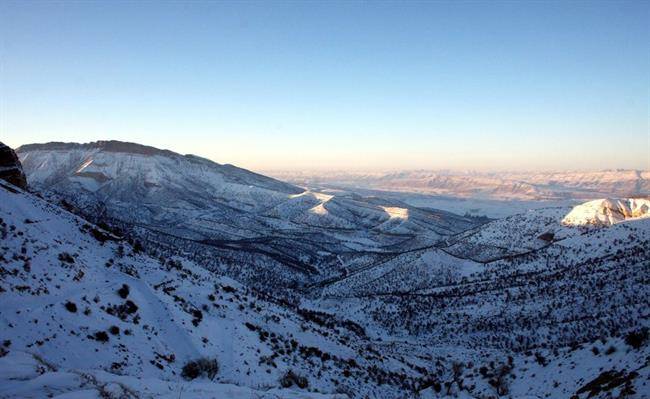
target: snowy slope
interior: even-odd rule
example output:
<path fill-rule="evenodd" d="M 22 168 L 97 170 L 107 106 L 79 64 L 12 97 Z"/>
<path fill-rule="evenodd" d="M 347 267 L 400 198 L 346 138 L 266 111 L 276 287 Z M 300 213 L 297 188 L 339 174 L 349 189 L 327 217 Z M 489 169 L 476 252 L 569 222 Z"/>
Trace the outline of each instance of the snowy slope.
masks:
<path fill-rule="evenodd" d="M 563 225 L 572 226 L 599 225 L 610 225 L 630 220 L 650 217 L 650 200 L 643 198 L 629 198 L 625 199 L 601 199 L 587 202 L 579 205 L 573 208 L 570 213 L 566 215 L 562 221 Z"/>
<path fill-rule="evenodd" d="M 351 272 L 327 284 L 322 297 L 314 301 L 313 306 L 352 318 L 366 327 L 368 335 L 380 337 L 385 342 L 410 348 L 425 345 L 464 363 L 463 389 L 455 388 L 455 394 L 468 397 L 497 394 L 478 376 L 495 375 L 477 370 L 476 364 L 507 371 L 518 377 L 507 381 L 507 392 L 514 397 L 613 397 L 622 392 L 632 392 L 629 397 L 644 398 L 650 396 L 648 355 L 650 350 L 647 339 L 640 349 L 629 348 L 625 337 L 649 328 L 650 228 L 650 218 L 640 218 L 608 226 L 564 226 L 561 221 L 571 208 L 562 207 L 536 210 L 494 221 L 450 238 L 439 246 L 384 258 L 374 268 Z M 441 397 L 440 392 L 428 388 L 422 397 Z M 513 365 L 504 365 L 504 356 L 513 358 Z M 475 366 L 469 371 L 467 361 Z"/>
<path fill-rule="evenodd" d="M 106 186 L 110 186 L 140 179 L 144 180 L 145 186 L 166 189 L 165 184 L 182 185 L 182 180 L 196 184 L 196 191 L 217 193 L 251 191 L 251 197 L 261 190 L 286 194 L 296 194 L 304 191 L 295 186 L 230 165 L 222 165 L 194 155 L 183 155 L 138 144 L 115 141 L 100 141 L 87 144 L 65 143 L 55 143 L 24 145 L 16 150 L 22 160 L 24 169 L 31 171 L 31 181 L 46 186 L 60 183 L 61 178 L 69 177 L 72 184 L 77 184 L 90 191 L 100 190 Z"/>
<path fill-rule="evenodd" d="M 205 264 L 170 255 L 160 246 L 146 244 L 142 249 L 42 199 L 0 182 L 0 397 L 146 397 L 305 398 L 338 397 L 391 399 L 420 397 L 511 398 L 586 397 L 603 398 L 625 392 L 632 398 L 648 398 L 649 352 L 647 341 L 636 347 L 626 340 L 648 327 L 648 274 L 650 270 L 650 219 L 640 219 L 605 227 L 588 228 L 564 226 L 559 222 L 569 209 L 547 209 L 489 223 L 456 235 L 448 241 L 423 246 L 400 243 L 377 248 L 374 236 L 336 230 L 326 235 L 302 234 L 301 241 L 337 240 L 336 261 L 343 266 L 309 285 L 305 297 L 285 296 L 277 289 L 263 293 L 206 269 Z M 444 229 L 449 220 L 445 213 L 424 212 L 371 197 L 288 194 L 308 210 L 320 203 L 326 211 L 368 227 L 389 223 L 399 227 L 406 217 L 419 221 L 426 232 L 428 218 L 440 218 L 435 229 Z M 188 382 L 179 375 L 188 360 L 216 357 L 220 368 L 213 381 L 204 376 Z M 511 255 L 481 263 L 460 257 L 478 248 L 499 247 Z M 281 381 L 289 370 L 308 379 L 308 387 L 282 387 Z M 539 238 L 539 233 L 554 232 L 553 238 Z M 285 241 L 294 248 L 295 236 Z M 296 217 L 291 211 L 281 217 Z"/>
<path fill-rule="evenodd" d="M 407 251 L 417 247 L 430 246 L 441 238 L 475 226 L 477 221 L 446 212 L 414 208 L 398 201 L 351 195 L 333 196 L 304 189 L 228 165 L 221 165 L 195 156 L 183 155 L 136 144 L 110 141 L 84 144 L 58 143 L 27 145 L 17 149 L 32 187 L 53 201 L 62 201 L 96 223 L 106 223 L 120 228 L 130 235 L 182 256 L 191 256 L 202 265 L 253 285 L 301 287 L 333 277 L 345 267 L 336 256 L 342 253 L 355 253 L 361 257 L 363 251 Z"/>
<path fill-rule="evenodd" d="M 537 209 L 495 220 L 478 227 L 448 238 L 439 246 L 447 252 L 462 258 L 466 258 L 481 262 L 489 262 L 508 257 L 517 256 L 544 248 L 558 241 L 585 233 L 577 227 L 604 227 L 626 221 L 640 220 L 650 217 L 650 200 L 641 199 L 604 199 L 591 201 L 572 207 L 554 207 Z M 612 232 L 616 230 L 600 230 Z"/>
<path fill-rule="evenodd" d="M 504 396 L 515 398 L 588 397 L 605 398 L 612 392 L 628 392 L 630 398 L 645 398 L 648 393 L 648 346 L 632 347 L 621 337 L 598 337 L 573 346 L 537 347 L 528 352 L 500 349 L 491 336 L 496 320 L 509 314 L 498 298 L 476 292 L 467 293 L 465 305 L 483 324 L 478 348 L 470 347 L 478 333 L 456 323 L 462 291 L 447 291 L 440 298 L 447 306 L 430 306 L 421 298 L 410 296 L 406 302 L 387 299 L 386 306 L 369 297 L 358 303 L 340 298 L 322 307 L 347 308 L 342 313 L 368 325 L 367 335 L 358 324 L 324 311 L 282 302 L 207 271 L 186 260 L 159 259 L 137 252 L 130 244 L 41 199 L 0 182 L 0 231 L 3 249 L 0 266 L 0 398 L 139 398 L 143 397 L 232 398 L 436 398 L 451 397 L 480 398 Z M 599 246 L 596 252 L 589 244 L 626 237 L 636 231 L 632 223 L 624 223 L 561 241 L 577 261 L 589 250 L 590 256 L 607 258 L 609 249 Z M 179 375 L 186 361 L 203 356 L 218 358 L 219 370 L 212 382 L 204 376 L 188 382 Z M 279 381 L 288 369 L 308 379 L 308 388 L 282 387 Z M 421 267 L 451 260 L 434 252 L 415 251 Z M 638 299 L 648 297 L 619 270 L 615 276 Z M 521 317 L 531 310 L 541 311 L 547 321 L 555 318 L 541 307 L 522 308 L 517 299 L 514 311 Z M 516 339 L 520 326 L 514 318 L 500 338 Z M 456 277 L 482 281 L 481 269 L 470 268 Z M 430 324 L 423 335 L 414 329 L 423 314 Z M 633 255 L 639 244 L 630 240 L 618 248 Z M 449 330 L 463 334 L 464 345 L 456 344 Z M 505 285 L 501 291 L 512 297 L 518 288 Z M 395 327 L 411 329 L 411 335 L 395 334 Z M 535 301 L 540 307 L 559 297 Z M 610 321 L 605 324 L 610 332 L 617 324 Z M 627 317 L 617 304 L 618 317 Z M 417 287 L 421 294 L 433 287 Z M 384 323 L 375 331 L 373 323 Z M 633 258 L 622 257 L 623 264 Z M 590 303 L 593 312 L 601 311 Z M 613 291 L 623 293 L 620 286 Z"/>
<path fill-rule="evenodd" d="M 149 378 L 144 379 L 132 376 L 116 374 L 102 370 L 76 369 L 66 370 L 43 361 L 39 356 L 19 351 L 12 351 L 0 358 L 0 397 L 34 399 L 49 397 L 60 399 L 133 399 L 145 397 L 175 399 L 179 397 L 190 399 L 216 398 L 225 399 L 276 399 L 280 398 L 291 399 L 313 399 L 344 398 L 344 395 L 331 395 L 305 392 L 274 388 L 259 390 L 232 384 L 213 383 L 208 381 L 187 382 Z"/>
<path fill-rule="evenodd" d="M 0 231 L 3 251 L 0 260 L 0 340 L 2 347 L 0 362 L 0 397 L 40 397 L 47 393 L 61 394 L 84 389 L 96 396 L 103 389 L 121 389 L 177 396 L 183 391 L 192 397 L 211 394 L 221 397 L 284 397 L 293 398 L 322 397 L 309 392 L 353 392 L 355 397 L 367 394 L 396 398 L 405 388 L 404 383 L 416 384 L 421 375 L 404 361 L 363 351 L 372 344 L 357 324 L 322 313 L 312 313 L 278 299 L 255 292 L 228 278 L 218 276 L 185 260 L 154 258 L 139 252 L 124 241 L 43 200 L 0 183 Z M 184 363 L 201 357 L 217 357 L 220 369 L 213 381 L 221 385 L 208 384 L 206 379 L 196 380 L 197 384 L 186 382 L 179 376 Z M 291 391 L 284 391 L 279 381 L 289 369 L 308 379 L 308 388 L 291 387 Z M 380 387 L 372 383 L 378 378 L 386 380 Z M 11 368 L 18 362 L 21 368 Z"/>

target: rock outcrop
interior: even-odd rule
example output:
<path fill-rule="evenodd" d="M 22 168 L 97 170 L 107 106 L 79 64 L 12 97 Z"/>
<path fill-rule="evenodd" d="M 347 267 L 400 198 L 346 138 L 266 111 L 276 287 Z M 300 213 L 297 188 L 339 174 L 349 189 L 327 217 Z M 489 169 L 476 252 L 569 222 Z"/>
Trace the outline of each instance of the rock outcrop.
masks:
<path fill-rule="evenodd" d="M 0 142 L 0 178 L 14 185 L 23 189 L 27 189 L 27 181 L 20 161 L 13 149 Z"/>

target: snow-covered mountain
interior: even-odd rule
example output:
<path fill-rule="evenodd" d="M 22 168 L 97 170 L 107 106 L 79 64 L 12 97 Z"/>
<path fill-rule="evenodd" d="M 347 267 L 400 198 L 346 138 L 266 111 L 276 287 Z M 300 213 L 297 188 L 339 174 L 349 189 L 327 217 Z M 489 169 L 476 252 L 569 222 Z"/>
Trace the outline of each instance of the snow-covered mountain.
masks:
<path fill-rule="evenodd" d="M 302 190 L 271 179 L 255 177 L 260 184 L 243 184 L 250 176 L 242 170 L 238 182 L 232 176 L 214 177 L 219 167 L 188 173 L 183 155 L 114 142 L 119 151 L 96 149 L 102 143 L 20 151 L 31 186 L 42 198 L 0 181 L 0 344 L 0 397 L 136 397 L 311 398 L 338 397 L 383 399 L 460 397 L 465 398 L 644 398 L 650 396 L 650 349 L 649 342 L 650 218 L 632 218 L 623 223 L 576 226 L 562 223 L 572 207 L 547 207 L 489 221 L 416 208 L 395 200 L 344 193 Z M 205 193 L 195 182 L 204 179 L 221 181 Z M 77 150 L 94 154 L 66 163 Z M 93 165 L 91 183 L 81 167 Z M 100 228 L 79 215 L 107 223 Z"/>
<path fill-rule="evenodd" d="M 79 397 L 133 398 L 137 397 L 302 398 L 329 398 L 314 392 L 354 392 L 354 398 L 368 394 L 396 397 L 405 390 L 404 384 L 420 384 L 421 374 L 414 366 L 389 354 L 377 355 L 373 344 L 359 324 L 321 312 L 314 312 L 256 292 L 228 278 L 216 275 L 186 259 L 149 256 L 120 238 L 52 204 L 0 181 L 0 234 L 3 240 L 0 261 L 0 397 L 38 398 L 78 392 Z M 190 361 L 217 358 L 219 372 L 211 379 L 207 372 L 194 382 L 186 382 L 191 376 L 183 369 Z M 375 385 L 382 378 L 382 386 Z"/>
<path fill-rule="evenodd" d="M 422 249 L 411 254 L 418 262 L 400 262 L 397 255 L 391 266 L 377 264 L 362 273 L 384 270 L 374 278 L 349 278 L 330 284 L 325 297 L 296 304 L 255 291 L 183 258 L 152 257 L 123 239 L 18 188 L 0 182 L 0 230 L 3 254 L 0 258 L 0 398 L 72 397 L 128 398 L 147 397 L 293 398 L 362 397 L 390 398 L 485 397 L 504 394 L 516 398 L 566 397 L 606 397 L 612 392 L 628 392 L 629 397 L 643 398 L 648 391 L 648 347 L 638 326 L 647 325 L 647 287 L 649 226 L 644 220 L 576 233 L 558 242 L 564 252 L 543 251 L 517 261 L 505 259 L 484 265 L 446 255 L 436 249 Z M 611 259 L 612 245 L 623 254 Z M 586 306 L 592 317 L 584 318 Z"/>
<path fill-rule="evenodd" d="M 371 263 L 375 255 L 365 255 L 369 251 L 380 253 L 402 251 L 432 245 L 443 237 L 476 225 L 476 221 L 446 212 L 414 208 L 397 201 L 353 195 L 334 196 L 306 190 L 229 165 L 222 165 L 191 155 L 182 155 L 136 144 L 111 141 L 83 144 L 57 143 L 26 145 L 17 150 L 31 185 L 49 198 L 74 207 L 95 222 L 104 222 L 119 227 L 143 240 L 154 241 L 158 245 L 193 254 L 200 261 L 243 281 L 288 286 L 305 286 L 338 275 L 347 267 L 343 259 L 364 257 Z"/>
<path fill-rule="evenodd" d="M 579 205 L 573 208 L 569 214 L 562 220 L 562 224 L 573 226 L 596 225 L 610 225 L 630 220 L 650 217 L 650 200 L 643 198 L 627 198 L 625 199 L 602 199 L 590 201 Z"/>
<path fill-rule="evenodd" d="M 66 184 L 73 185 L 78 191 L 119 195 L 121 201 L 131 201 L 135 197 L 146 195 L 148 200 L 155 200 L 157 195 L 163 199 L 169 199 L 175 188 L 191 189 L 191 193 L 199 201 L 207 197 L 213 200 L 225 195 L 237 194 L 237 206 L 243 208 L 249 207 L 256 208 L 264 205 L 251 201 L 260 196 L 268 201 L 270 192 L 277 195 L 296 194 L 303 192 L 301 188 L 230 165 L 222 165 L 194 155 L 183 155 L 138 144 L 115 141 L 99 141 L 87 144 L 65 143 L 55 143 L 25 145 L 17 149 L 25 170 L 30 171 L 30 181 L 45 188 Z"/>
<path fill-rule="evenodd" d="M 632 360 L 637 353 L 624 347 L 624 355 L 631 363 L 616 366 L 607 373 L 608 366 L 598 366 L 599 372 L 592 368 L 607 354 L 612 355 L 622 349 L 616 337 L 636 337 L 634 330 L 646 338 L 648 329 L 648 280 L 650 276 L 650 219 L 639 219 L 613 225 L 588 228 L 563 225 L 562 220 L 571 208 L 550 208 L 531 211 L 491 222 L 449 238 L 436 247 L 411 253 L 408 260 L 403 254 L 364 272 L 335 282 L 327 287 L 318 303 L 321 308 L 339 314 L 345 314 L 364 325 L 369 333 L 381 334 L 387 341 L 403 340 L 405 344 L 418 343 L 445 353 L 450 347 L 463 348 L 466 359 L 473 359 L 470 348 L 480 352 L 509 353 L 520 367 L 517 380 L 509 383 L 509 395 L 535 398 L 552 397 L 609 397 L 625 390 L 622 383 L 604 388 L 615 374 L 622 375 L 634 370 L 635 379 L 650 370 L 648 360 Z M 570 365 L 572 371 L 590 369 L 595 381 L 585 375 L 565 378 L 567 371 L 558 363 L 575 362 L 568 353 L 581 352 L 581 360 Z M 532 364 L 541 364 L 545 368 L 550 366 L 558 373 L 542 382 Z M 650 389 L 641 379 L 635 385 L 633 397 L 648 397 Z M 527 354 L 534 356 L 536 360 L 520 359 Z M 644 345 L 644 357 L 650 349 Z"/>

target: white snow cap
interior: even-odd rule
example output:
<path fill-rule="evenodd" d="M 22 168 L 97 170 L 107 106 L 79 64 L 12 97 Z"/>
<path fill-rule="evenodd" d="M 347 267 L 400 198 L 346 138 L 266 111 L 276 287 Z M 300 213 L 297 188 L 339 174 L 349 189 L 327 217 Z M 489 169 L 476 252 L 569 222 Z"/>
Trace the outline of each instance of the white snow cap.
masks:
<path fill-rule="evenodd" d="M 646 218 L 650 217 L 650 199 L 644 198 L 620 198 L 618 199 L 601 199 L 590 201 L 574 207 L 562 220 L 562 224 L 570 226 L 598 225 L 603 226 L 611 225 L 628 220 Z"/>

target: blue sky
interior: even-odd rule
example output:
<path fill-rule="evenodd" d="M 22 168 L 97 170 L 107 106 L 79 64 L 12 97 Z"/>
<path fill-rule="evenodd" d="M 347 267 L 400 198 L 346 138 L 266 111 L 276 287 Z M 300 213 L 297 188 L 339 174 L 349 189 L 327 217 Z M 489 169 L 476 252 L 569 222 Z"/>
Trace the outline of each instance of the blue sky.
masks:
<path fill-rule="evenodd" d="M 650 2 L 365 2 L 16 2 L 0 1 L 0 139 L 12 146 L 33 142 L 119 139 L 157 146 L 258 170 L 291 169 L 381 170 L 428 168 L 495 170 L 540 170 L 626 168 L 650 169 Z"/>

